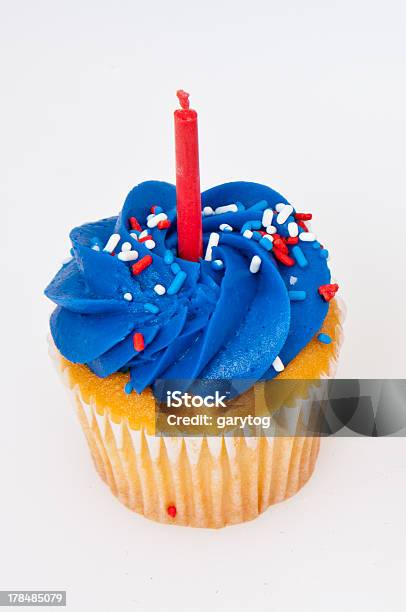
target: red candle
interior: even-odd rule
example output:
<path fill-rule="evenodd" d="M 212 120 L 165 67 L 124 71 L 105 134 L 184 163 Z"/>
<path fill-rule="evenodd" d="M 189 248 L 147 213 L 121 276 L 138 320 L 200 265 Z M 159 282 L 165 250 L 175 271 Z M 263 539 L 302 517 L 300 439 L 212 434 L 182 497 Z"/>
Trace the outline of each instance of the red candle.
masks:
<path fill-rule="evenodd" d="M 178 234 L 178 251 L 179 257 L 191 261 L 198 261 L 202 254 L 202 218 L 199 167 L 198 136 L 197 112 L 189 108 L 189 94 L 179 89 L 177 93 L 181 107 L 174 112 L 175 126 L 176 171 L 177 230 Z"/>

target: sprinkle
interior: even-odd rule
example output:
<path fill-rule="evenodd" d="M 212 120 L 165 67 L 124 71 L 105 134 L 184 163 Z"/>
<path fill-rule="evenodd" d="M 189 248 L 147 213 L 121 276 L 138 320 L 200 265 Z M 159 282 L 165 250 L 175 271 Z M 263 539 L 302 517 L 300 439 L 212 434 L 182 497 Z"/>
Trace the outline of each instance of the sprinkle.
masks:
<path fill-rule="evenodd" d="M 91 247 L 93 249 L 91 250 L 100 251 L 100 246 L 96 244 Z"/>
<path fill-rule="evenodd" d="M 177 511 L 176 506 L 172 505 L 170 505 L 169 507 L 168 505 L 167 511 L 168 515 L 172 518 L 175 518 L 177 513 Z"/>
<path fill-rule="evenodd" d="M 263 236 L 263 234 L 262 233 L 258 231 L 254 231 L 253 234 L 252 238 L 257 241 L 259 242 Z M 266 234 L 265 235 L 268 237 Z"/>
<path fill-rule="evenodd" d="M 157 225 L 158 229 L 161 230 L 168 229 L 171 225 L 171 221 L 170 223 L 169 219 L 164 220 L 160 221 L 159 221 Z"/>
<path fill-rule="evenodd" d="M 144 337 L 142 333 L 136 332 L 138 333 L 134 333 L 133 338 L 133 344 L 135 351 L 139 352 L 144 350 L 145 346 L 144 339 Z"/>
<path fill-rule="evenodd" d="M 152 214 L 155 215 L 163 212 L 163 209 L 160 207 L 155 205 L 150 208 Z"/>
<path fill-rule="evenodd" d="M 178 263 L 175 262 L 171 264 L 171 268 L 172 272 L 176 275 L 177 273 L 181 271 L 181 269 Z"/>
<path fill-rule="evenodd" d="M 321 247 L 320 243 L 318 241 L 314 241 L 312 245 L 314 249 L 317 249 Z"/>
<path fill-rule="evenodd" d="M 219 229 L 224 232 L 231 232 L 233 231 L 233 227 L 231 225 L 227 224 L 220 224 Z"/>
<path fill-rule="evenodd" d="M 298 280 L 298 278 L 292 275 L 289 280 L 290 284 L 291 286 L 292 284 L 292 286 L 296 284 Z"/>
<path fill-rule="evenodd" d="M 280 251 L 286 254 L 290 253 L 289 252 L 288 248 L 283 240 L 279 237 L 277 237 L 275 236 L 273 240 L 274 242 L 274 247 Z"/>
<path fill-rule="evenodd" d="M 293 212 L 293 208 L 292 206 L 287 204 L 284 207 L 279 213 L 276 220 L 279 225 L 281 225 L 285 223 L 292 213 Z"/>
<path fill-rule="evenodd" d="M 306 299 L 306 292 L 304 291 L 289 291 L 288 293 L 290 301 L 302 301 Z"/>
<path fill-rule="evenodd" d="M 145 303 L 144 306 L 145 311 L 155 314 L 159 313 L 160 309 L 155 305 L 151 303 Z"/>
<path fill-rule="evenodd" d="M 217 214 L 221 214 L 229 212 L 238 212 L 238 208 L 237 204 L 230 204 L 228 205 L 220 206 L 215 209 L 214 213 L 217 215 Z"/>
<path fill-rule="evenodd" d="M 266 227 L 266 232 L 269 234 L 274 234 L 278 231 L 277 230 L 274 226 L 270 225 Z"/>
<path fill-rule="evenodd" d="M 125 393 L 130 395 L 133 389 L 132 383 L 130 381 L 128 382 L 127 382 L 124 388 Z"/>
<path fill-rule="evenodd" d="M 138 239 L 139 242 L 144 242 L 149 239 L 152 239 L 152 235 L 148 233 L 148 230 L 144 230 L 139 234 Z"/>
<path fill-rule="evenodd" d="M 218 259 L 214 260 L 211 263 L 212 268 L 216 270 L 220 270 L 224 268 L 224 263 L 222 260 Z"/>
<path fill-rule="evenodd" d="M 148 228 L 153 228 L 157 226 L 160 221 L 164 221 L 167 220 L 167 215 L 164 213 L 160 213 L 156 215 L 155 215 L 151 218 L 147 220 L 147 224 Z"/>
<path fill-rule="evenodd" d="M 169 265 L 173 263 L 174 259 L 174 255 L 172 251 L 170 250 L 166 250 L 164 256 L 164 262 Z"/>
<path fill-rule="evenodd" d="M 319 253 L 320 257 L 324 259 L 327 259 L 329 255 L 329 254 L 328 250 L 324 249 L 321 249 Z"/>
<path fill-rule="evenodd" d="M 302 250 L 299 246 L 293 246 L 292 251 L 292 253 L 296 260 L 298 265 L 302 268 L 306 267 L 308 264 L 308 262 Z"/>
<path fill-rule="evenodd" d="M 132 246 L 130 242 L 125 242 L 122 244 L 121 251 L 127 251 L 131 250 Z"/>
<path fill-rule="evenodd" d="M 110 253 L 114 250 L 120 241 L 121 237 L 119 236 L 121 235 L 116 233 L 111 235 L 103 250 L 104 251 Z"/>
<path fill-rule="evenodd" d="M 273 253 L 277 260 L 281 262 L 283 264 L 287 266 L 293 266 L 295 263 L 294 258 L 293 260 L 290 256 L 279 250 L 274 248 Z"/>
<path fill-rule="evenodd" d="M 124 293 L 123 298 L 127 301 L 132 301 L 133 297 L 131 293 L 127 292 L 128 293 Z"/>
<path fill-rule="evenodd" d="M 272 240 L 270 240 L 268 236 L 261 237 L 261 240 L 259 241 L 259 245 L 263 247 L 266 251 L 270 252 L 273 248 Z"/>
<path fill-rule="evenodd" d="M 315 241 L 316 237 L 314 233 L 307 232 L 303 232 L 299 234 L 299 239 L 302 241 L 307 242 L 311 242 Z"/>
<path fill-rule="evenodd" d="M 166 292 L 166 290 L 164 286 L 160 284 L 156 284 L 154 287 L 154 292 L 161 296 L 165 294 Z"/>
<path fill-rule="evenodd" d="M 145 241 L 145 246 L 150 250 L 154 249 L 156 245 L 155 241 L 151 239 L 149 239 Z"/>
<path fill-rule="evenodd" d="M 299 232 L 299 230 L 298 226 L 296 222 L 289 222 L 288 225 L 288 232 L 290 237 L 297 237 Z"/>
<path fill-rule="evenodd" d="M 262 200 L 250 207 L 251 212 L 252 211 L 261 211 L 268 207 L 268 202 L 264 200 Z"/>
<path fill-rule="evenodd" d="M 204 217 L 214 215 L 214 211 L 212 207 L 207 206 L 203 208 L 202 214 Z"/>
<path fill-rule="evenodd" d="M 208 242 L 205 256 L 205 260 L 207 261 L 211 261 L 212 259 L 212 248 L 217 246 L 219 242 L 220 238 L 220 236 L 218 233 L 212 232 L 210 235 Z"/>
<path fill-rule="evenodd" d="M 296 220 L 304 221 L 308 221 L 312 219 L 312 214 L 310 213 L 295 213 L 294 217 L 295 217 Z"/>
<path fill-rule="evenodd" d="M 133 275 L 138 275 L 144 270 L 152 264 L 152 257 L 149 255 L 147 255 L 143 257 L 137 262 L 131 266 Z"/>
<path fill-rule="evenodd" d="M 254 255 L 252 258 L 249 269 L 251 273 L 255 274 L 256 273 L 259 271 L 262 261 L 260 257 L 258 255 Z"/>
<path fill-rule="evenodd" d="M 299 227 L 303 229 L 303 230 L 307 232 L 308 230 L 308 229 L 305 223 L 303 222 L 305 221 L 297 220 L 297 223 Z"/>
<path fill-rule="evenodd" d="M 129 220 L 130 228 L 134 230 L 141 231 L 142 228 L 141 227 L 138 221 L 135 217 L 130 217 Z"/>
<path fill-rule="evenodd" d="M 268 208 L 264 210 L 262 218 L 262 225 L 265 227 L 269 227 L 267 226 L 272 225 L 273 219 L 273 210 Z"/>
<path fill-rule="evenodd" d="M 174 279 L 170 285 L 167 291 L 168 295 L 173 295 L 177 293 L 181 288 L 187 276 L 185 272 L 181 271 L 176 274 L 176 275 Z"/>
<path fill-rule="evenodd" d="M 276 372 L 282 372 L 284 369 L 284 365 L 281 360 L 279 356 L 277 356 L 272 365 Z"/>
<path fill-rule="evenodd" d="M 137 260 L 139 255 L 136 250 L 131 250 L 129 251 L 123 251 L 118 254 L 118 259 L 125 262 Z"/>
<path fill-rule="evenodd" d="M 285 244 L 288 245 L 294 245 L 298 244 L 299 240 L 298 236 L 294 237 L 289 237 L 285 238 Z"/>
<path fill-rule="evenodd" d="M 244 205 L 240 202 L 236 202 L 235 204 L 237 205 L 238 212 L 244 212 L 246 209 Z"/>
<path fill-rule="evenodd" d="M 257 220 L 250 220 L 252 221 L 247 221 L 242 227 L 240 231 L 243 234 L 245 230 L 257 230 L 261 229 L 262 226 L 261 221 Z"/>
<path fill-rule="evenodd" d="M 130 233 L 130 235 L 134 240 L 138 241 L 138 237 L 139 238 L 138 234 L 134 233 Z"/>
<path fill-rule="evenodd" d="M 243 233 L 243 237 L 248 238 L 246 239 L 251 239 L 253 237 L 253 233 L 252 231 L 247 229 Z"/>
<path fill-rule="evenodd" d="M 329 344 L 332 342 L 332 338 L 329 335 L 324 333 L 320 333 L 318 336 L 318 340 L 323 343 L 325 344 Z"/>
<path fill-rule="evenodd" d="M 333 299 L 339 288 L 339 284 L 325 284 L 327 285 L 323 285 L 318 288 L 318 292 L 323 298 L 326 302 L 328 302 L 332 299 Z"/>
<path fill-rule="evenodd" d="M 281 212 L 285 206 L 287 204 L 283 203 L 279 203 L 275 205 L 275 209 L 277 212 Z"/>

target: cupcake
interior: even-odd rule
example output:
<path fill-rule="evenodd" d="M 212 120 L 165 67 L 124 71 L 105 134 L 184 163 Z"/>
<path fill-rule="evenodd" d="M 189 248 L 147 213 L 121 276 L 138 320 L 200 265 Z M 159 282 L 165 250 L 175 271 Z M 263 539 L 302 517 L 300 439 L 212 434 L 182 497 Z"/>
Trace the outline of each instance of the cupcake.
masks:
<path fill-rule="evenodd" d="M 165 437 L 156 434 L 156 380 L 238 381 L 238 392 L 244 397 L 263 394 L 272 379 L 319 380 L 333 375 L 339 353 L 342 313 L 334 297 L 339 286 L 331 282 L 327 251 L 308 227 L 312 214 L 297 212 L 281 195 L 264 185 L 239 181 L 218 186 L 202 193 L 204 259 L 194 263 L 178 257 L 176 190 L 174 185 L 154 181 L 142 183 L 129 192 L 119 215 L 72 229 L 72 259 L 64 264 L 46 290 L 46 294 L 57 306 L 50 319 L 53 357 L 69 388 L 97 470 L 112 492 L 130 509 L 160 522 L 200 527 L 220 527 L 252 519 L 273 503 L 284 500 L 300 489 L 312 474 L 319 448 L 319 436 L 241 436 L 211 435 Z M 313 383 L 305 396 L 297 399 L 295 417 L 299 422 L 314 397 Z"/>

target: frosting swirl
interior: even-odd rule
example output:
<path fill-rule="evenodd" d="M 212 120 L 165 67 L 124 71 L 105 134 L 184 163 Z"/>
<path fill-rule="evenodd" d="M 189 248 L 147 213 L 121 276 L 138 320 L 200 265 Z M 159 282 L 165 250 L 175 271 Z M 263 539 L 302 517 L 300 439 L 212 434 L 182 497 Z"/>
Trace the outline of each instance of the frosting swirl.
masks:
<path fill-rule="evenodd" d="M 176 258 L 176 191 L 174 185 L 149 180 L 129 192 L 120 215 L 72 229 L 72 260 L 62 266 L 44 293 L 58 306 L 51 316 L 51 331 L 55 344 L 64 357 L 73 362 L 86 364 L 98 376 L 105 377 L 119 370 L 129 369 L 132 388 L 138 393 L 159 379 L 205 379 L 240 380 L 240 393 L 258 380 L 272 378 L 299 353 L 320 329 L 328 310 L 328 302 L 319 289 L 330 282 L 330 273 L 326 261 L 327 253 L 308 231 L 301 218 L 282 196 L 264 185 L 244 182 L 226 183 L 202 193 L 204 251 L 207 257 L 196 263 Z"/>

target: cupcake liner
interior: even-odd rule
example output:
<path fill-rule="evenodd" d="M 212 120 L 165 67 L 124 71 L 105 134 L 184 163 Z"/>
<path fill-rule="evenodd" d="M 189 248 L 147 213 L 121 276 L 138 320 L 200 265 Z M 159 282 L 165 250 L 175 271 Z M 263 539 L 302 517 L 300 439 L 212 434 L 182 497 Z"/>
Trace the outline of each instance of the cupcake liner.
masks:
<path fill-rule="evenodd" d="M 313 472 L 321 441 L 318 436 L 286 436 L 286 431 L 303 433 L 303 425 L 315 417 L 314 402 L 324 398 L 326 385 L 309 384 L 306 397 L 295 401 L 281 419 L 275 420 L 269 436 L 257 437 L 214 436 L 210 437 L 162 437 L 149 434 L 144 427 L 133 429 L 126 417 L 118 418 L 113 412 L 88 398 L 85 402 L 78 384 L 72 384 L 68 369 L 62 367 L 60 355 L 55 349 L 51 351 L 58 370 L 69 389 L 97 471 L 116 497 L 130 509 L 158 522 L 196 527 L 217 528 L 254 519 L 272 504 L 285 500 L 301 489 Z M 341 324 L 336 331 L 337 350 L 327 366 L 319 375 L 320 379 L 332 377 L 336 367 L 339 348 L 342 339 Z M 254 386 L 259 393 L 264 393 L 259 384 Z"/>

